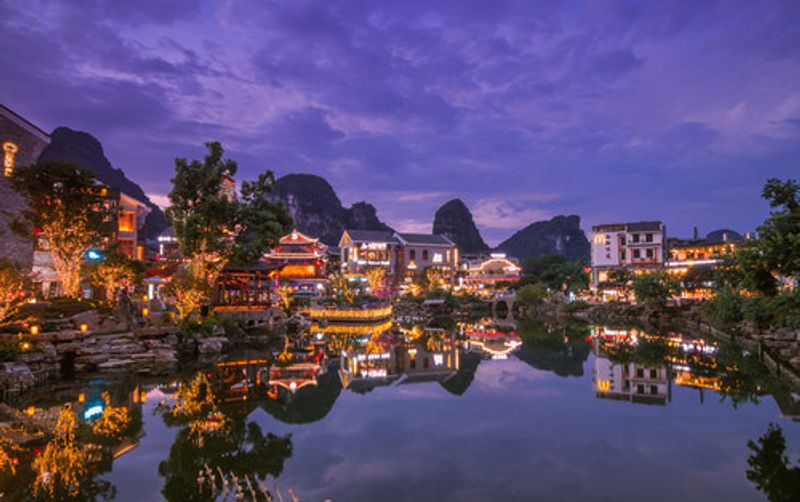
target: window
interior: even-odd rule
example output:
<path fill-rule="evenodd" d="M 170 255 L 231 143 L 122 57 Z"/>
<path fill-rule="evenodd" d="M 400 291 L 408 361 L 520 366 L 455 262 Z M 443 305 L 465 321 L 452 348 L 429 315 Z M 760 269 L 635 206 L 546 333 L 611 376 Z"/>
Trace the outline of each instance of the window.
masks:
<path fill-rule="evenodd" d="M 642 384 L 638 384 L 637 387 L 637 393 L 640 394 L 644 394 L 645 390 L 644 389 L 644 385 Z"/>
<path fill-rule="evenodd" d="M 429 251 L 426 249 L 425 248 L 422 252 L 422 260 L 424 261 L 428 261 L 429 259 Z"/>
<path fill-rule="evenodd" d="M 135 223 L 136 217 L 135 212 L 131 211 L 119 211 L 119 232 L 135 232 Z"/>
<path fill-rule="evenodd" d="M 637 249 L 633 251 L 633 257 L 637 259 L 641 257 L 641 254 L 639 249 Z"/>
<path fill-rule="evenodd" d="M 654 379 L 657 377 L 657 370 L 653 369 L 651 369 L 650 372 L 650 376 L 653 380 Z"/>
<path fill-rule="evenodd" d="M 653 385 L 650 386 L 650 391 L 651 395 L 656 395 L 658 394 L 658 390 L 657 386 Z"/>
<path fill-rule="evenodd" d="M 412 261 L 416 260 L 416 253 L 414 249 L 411 249 L 409 252 L 409 259 Z"/>
<path fill-rule="evenodd" d="M 440 253 L 434 253 L 433 256 L 433 263 L 442 263 L 443 261 L 443 255 Z"/>
<path fill-rule="evenodd" d="M 632 242 L 636 243 L 640 242 L 640 234 L 632 234 Z"/>
<path fill-rule="evenodd" d="M 654 250 L 652 249 L 647 249 L 646 252 L 646 257 L 651 259 L 654 258 Z"/>
<path fill-rule="evenodd" d="M 644 370 L 640 368 L 638 369 L 637 370 L 637 377 L 639 378 L 643 378 L 644 376 Z"/>
<path fill-rule="evenodd" d="M 653 234 L 651 233 L 647 233 L 645 236 L 645 241 L 649 243 L 649 242 L 653 242 Z"/>

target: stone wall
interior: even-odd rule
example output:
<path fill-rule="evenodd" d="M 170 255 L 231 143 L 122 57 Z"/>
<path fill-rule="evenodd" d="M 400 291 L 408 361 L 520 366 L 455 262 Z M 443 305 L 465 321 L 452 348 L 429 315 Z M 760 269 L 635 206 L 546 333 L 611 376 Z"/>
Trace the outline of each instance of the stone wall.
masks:
<path fill-rule="evenodd" d="M 25 203 L 23 198 L 11 188 L 9 181 L 0 168 L 0 257 L 6 258 L 26 267 L 31 267 L 33 256 L 33 244 L 31 240 L 25 239 L 14 234 L 8 229 L 8 222 L 17 214 L 25 208 Z M 13 143 L 17 146 L 18 150 L 15 156 L 15 167 L 34 164 L 42 151 L 48 143 L 38 134 L 33 133 L 27 128 L 20 125 L 20 121 L 10 119 L 6 110 L 2 109 L 0 115 L 0 147 L 7 142 Z M 0 152 L 0 158 L 4 158 L 4 152 Z"/>

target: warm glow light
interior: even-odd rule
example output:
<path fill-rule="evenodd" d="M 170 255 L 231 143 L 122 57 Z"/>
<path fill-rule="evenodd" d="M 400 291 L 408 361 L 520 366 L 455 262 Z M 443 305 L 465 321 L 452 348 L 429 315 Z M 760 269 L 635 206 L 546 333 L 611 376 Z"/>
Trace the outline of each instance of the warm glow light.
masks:
<path fill-rule="evenodd" d="M 37 325 L 32 325 L 30 328 L 30 333 L 33 335 L 37 335 L 39 332 L 39 326 Z"/>
<path fill-rule="evenodd" d="M 146 317 L 149 315 L 149 309 L 147 308 L 143 308 L 142 313 L 143 316 Z"/>
<path fill-rule="evenodd" d="M 7 142 L 3 144 L 4 158 L 4 175 L 7 177 L 12 177 L 15 165 L 15 157 L 18 150 L 17 145 L 11 142 Z"/>
<path fill-rule="evenodd" d="M 88 325 L 84 323 L 80 325 L 80 331 L 84 333 L 86 333 L 88 330 Z"/>
<path fill-rule="evenodd" d="M 84 403 L 85 401 L 85 394 L 84 392 L 80 392 L 78 396 L 78 402 L 80 403 Z"/>

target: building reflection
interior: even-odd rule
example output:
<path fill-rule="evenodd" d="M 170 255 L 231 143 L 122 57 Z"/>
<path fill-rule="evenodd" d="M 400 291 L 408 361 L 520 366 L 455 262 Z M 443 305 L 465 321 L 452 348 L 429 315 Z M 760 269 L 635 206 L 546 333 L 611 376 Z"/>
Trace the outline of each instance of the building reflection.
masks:
<path fill-rule="evenodd" d="M 522 346 L 522 341 L 515 331 L 506 331 L 498 330 L 496 326 L 490 321 L 486 320 L 482 320 L 474 323 L 465 323 L 461 325 L 461 331 L 464 338 L 464 346 L 465 350 L 479 354 L 486 359 L 500 360 L 507 359 L 509 355 L 517 351 Z"/>

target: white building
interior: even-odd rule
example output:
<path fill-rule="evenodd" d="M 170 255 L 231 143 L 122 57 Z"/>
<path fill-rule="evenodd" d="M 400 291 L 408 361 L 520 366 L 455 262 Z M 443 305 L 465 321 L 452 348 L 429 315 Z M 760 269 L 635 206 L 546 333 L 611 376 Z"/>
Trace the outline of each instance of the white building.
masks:
<path fill-rule="evenodd" d="M 643 222 L 597 225 L 592 228 L 591 251 L 592 274 L 591 278 L 592 286 L 596 287 L 600 284 L 609 281 L 609 272 L 614 269 L 627 268 L 635 273 L 641 271 L 656 270 L 664 266 L 666 251 L 666 230 L 664 225 L 660 220 Z"/>

